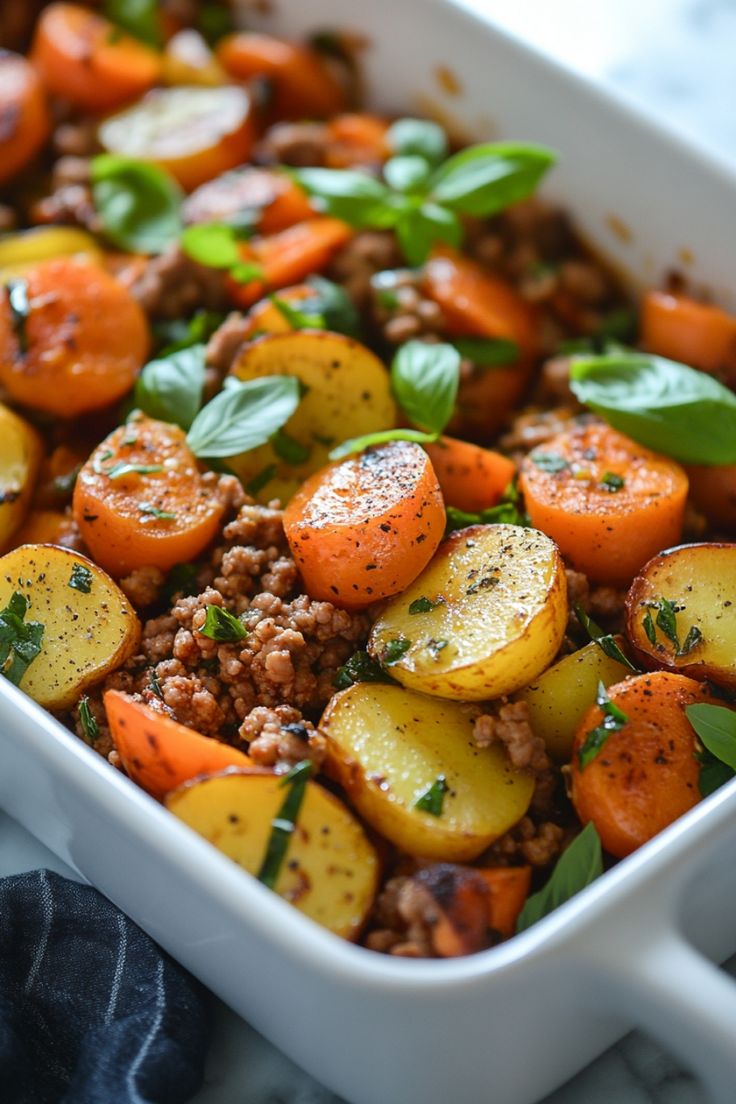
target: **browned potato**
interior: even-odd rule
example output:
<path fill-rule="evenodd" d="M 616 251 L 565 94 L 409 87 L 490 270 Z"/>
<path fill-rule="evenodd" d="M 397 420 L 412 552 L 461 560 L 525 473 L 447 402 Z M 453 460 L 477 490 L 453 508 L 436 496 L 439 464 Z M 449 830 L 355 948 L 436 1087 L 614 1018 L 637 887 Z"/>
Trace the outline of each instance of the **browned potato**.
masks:
<path fill-rule="evenodd" d="M 664 668 L 702 680 L 707 679 L 729 688 L 736 688 L 736 544 L 702 543 L 673 548 L 656 556 L 648 562 L 634 581 L 627 596 L 626 609 L 627 635 L 641 664 L 649 668 Z"/>

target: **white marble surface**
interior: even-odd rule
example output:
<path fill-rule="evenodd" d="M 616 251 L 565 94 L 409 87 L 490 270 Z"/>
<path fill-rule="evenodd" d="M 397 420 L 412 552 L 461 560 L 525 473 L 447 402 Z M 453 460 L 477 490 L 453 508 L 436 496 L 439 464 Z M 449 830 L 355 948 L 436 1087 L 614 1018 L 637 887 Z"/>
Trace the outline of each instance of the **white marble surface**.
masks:
<path fill-rule="evenodd" d="M 556 55 L 567 64 L 607 84 L 725 160 L 736 160 L 736 0 L 473 0 L 519 36 Z M 206 1083 L 194 1104 L 339 1104 L 337 1098 L 320 1087 L 223 1006 L 218 1006 L 215 1038 L 209 1059 Z M 695 1082 L 658 1048 L 638 1035 L 631 1035 L 547 1100 L 543 1104 L 704 1104 L 704 1096 Z M 0 875 L 44 865 L 64 872 L 63 865 L 14 823 L 0 814 Z"/>

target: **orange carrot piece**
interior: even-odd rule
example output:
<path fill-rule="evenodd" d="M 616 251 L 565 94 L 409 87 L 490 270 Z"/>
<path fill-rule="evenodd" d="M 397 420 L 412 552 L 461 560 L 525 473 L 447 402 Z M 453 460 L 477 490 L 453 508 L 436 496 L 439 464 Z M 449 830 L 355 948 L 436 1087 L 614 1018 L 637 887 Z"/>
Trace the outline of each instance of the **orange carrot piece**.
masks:
<path fill-rule="evenodd" d="M 387 139 L 389 124 L 386 119 L 367 113 L 347 113 L 334 116 L 327 124 L 328 145 L 326 151 L 326 163 L 329 168 L 342 169 L 357 165 L 382 164 L 390 155 Z"/>
<path fill-rule="evenodd" d="M 123 692 L 108 689 L 103 696 L 113 742 L 123 766 L 130 778 L 157 800 L 161 800 L 170 792 L 194 778 L 219 772 L 231 767 L 240 768 L 253 766 L 250 758 L 244 753 L 216 739 L 204 736 Z"/>
<path fill-rule="evenodd" d="M 348 608 L 360 608 L 405 589 L 429 562 L 444 534 L 445 514 L 440 488 L 427 454 L 418 445 L 395 441 L 322 469 L 308 479 L 290 501 L 284 514 L 284 530 L 309 595 Z"/>
<path fill-rule="evenodd" d="M 243 335 L 243 340 L 249 340 L 256 335 L 288 333 L 294 328 L 270 298 L 264 298 L 252 306 L 246 317 L 247 327 Z M 300 284 L 278 290 L 278 297 L 288 303 L 297 306 L 302 301 L 314 295 L 314 290 L 306 284 Z"/>
<path fill-rule="evenodd" d="M 249 307 L 268 291 L 299 283 L 327 266 L 337 250 L 351 238 L 354 232 L 350 226 L 340 220 L 328 217 L 314 217 L 268 237 L 258 238 L 242 244 L 241 252 L 244 262 L 256 263 L 263 273 L 264 280 L 257 279 L 241 285 L 231 278 L 227 279 L 230 293 L 235 303 L 242 307 Z"/>
<path fill-rule="evenodd" d="M 68 3 L 55 3 L 43 9 L 37 24 L 31 58 L 49 91 L 88 111 L 100 113 L 116 108 L 143 95 L 159 78 L 162 61 L 156 52 L 118 28 L 104 17 L 79 5 Z"/>
<path fill-rule="evenodd" d="M 216 50 L 217 59 L 230 74 L 239 80 L 247 80 L 258 77 L 270 78 L 275 88 L 274 113 L 279 118 L 330 117 L 344 106 L 344 92 L 319 54 L 306 47 L 256 33 L 246 32 L 232 34 L 222 39 Z"/>
<path fill-rule="evenodd" d="M 98 446 L 80 472 L 76 482 L 73 500 L 74 516 L 85 543 L 96 561 L 117 578 L 141 566 L 155 566 L 164 570 L 197 557 L 217 534 L 224 506 L 212 492 L 212 484 L 203 479 L 195 458 L 186 444 L 185 434 L 179 427 L 139 416 L 114 431 Z"/>
<path fill-rule="evenodd" d="M 477 868 L 477 873 L 483 877 L 489 889 L 489 927 L 507 939 L 515 934 L 517 919 L 530 892 L 532 870 L 530 866 L 520 867 L 497 867 Z"/>
<path fill-rule="evenodd" d="M 24 57 L 8 52 L 0 52 L 0 184 L 8 181 L 19 171 L 39 152 L 50 132 L 50 119 L 43 87 L 36 71 Z"/>
<path fill-rule="evenodd" d="M 510 459 L 498 453 L 467 442 L 443 436 L 437 443 L 427 445 L 426 450 L 432 462 L 446 504 L 466 512 L 475 513 L 496 505 L 515 476 L 515 465 Z"/>
<path fill-rule="evenodd" d="M 79 549 L 81 544 L 77 527 L 71 514 L 60 510 L 32 509 L 19 529 L 14 534 L 5 551 L 7 551 L 25 544 L 55 544 L 70 548 Z"/>
<path fill-rule="evenodd" d="M 689 705 L 713 700 L 701 683 L 681 675 L 660 671 L 629 678 L 608 688 L 609 699 L 628 719 L 618 731 L 610 731 L 598 753 L 584 766 L 579 757 L 592 730 L 603 723 L 604 713 L 596 704 L 585 716 L 575 736 L 571 768 L 572 800 L 582 824 L 593 821 L 605 850 L 621 859 L 646 842 L 695 805 L 700 799 L 698 784 L 700 767 L 696 757 L 699 747 L 695 733 L 686 716 L 685 709 Z"/>
<path fill-rule="evenodd" d="M 736 532 L 736 464 L 715 466 L 689 465 L 686 469 L 689 481 L 691 498 L 695 506 L 716 529 L 721 529 L 731 533 Z"/>
<path fill-rule="evenodd" d="M 732 385 L 736 380 L 736 317 L 718 307 L 701 303 L 687 297 L 654 290 L 644 294 L 641 306 L 641 338 L 643 346 L 653 353 L 688 364 L 704 371 L 724 376 Z"/>
<path fill-rule="evenodd" d="M 95 262 L 67 257 L 40 262 L 24 273 L 29 311 L 24 325 L 25 349 L 11 308 L 7 289 L 0 290 L 0 381 L 14 400 L 31 407 L 69 418 L 110 405 L 128 392 L 149 350 L 149 329 L 143 310 L 124 287 Z"/>
<path fill-rule="evenodd" d="M 261 234 L 270 235 L 315 215 L 304 191 L 284 174 L 267 168 L 248 166 L 210 180 L 193 191 L 185 201 L 183 209 L 184 221 L 189 224 L 212 222 L 225 222 L 245 210 L 258 212 L 256 226 Z"/>
<path fill-rule="evenodd" d="M 647 449 L 605 425 L 594 424 L 565 431 L 531 453 L 524 461 L 519 484 L 532 525 L 551 537 L 571 564 L 594 582 L 618 586 L 628 585 L 638 569 L 660 550 L 677 543 L 681 535 L 688 484 L 686 473 L 678 464 Z"/>

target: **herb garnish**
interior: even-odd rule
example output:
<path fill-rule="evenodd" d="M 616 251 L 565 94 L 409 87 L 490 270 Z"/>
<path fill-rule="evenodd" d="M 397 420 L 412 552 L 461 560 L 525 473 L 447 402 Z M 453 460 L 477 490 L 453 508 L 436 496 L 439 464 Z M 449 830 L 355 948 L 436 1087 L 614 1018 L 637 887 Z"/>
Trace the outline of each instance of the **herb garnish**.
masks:
<path fill-rule="evenodd" d="M 705 753 L 698 757 L 701 763 L 699 787 L 702 796 L 707 796 L 736 775 L 736 713 L 727 707 L 705 703 L 686 706 L 685 714 L 705 749 Z"/>
<path fill-rule="evenodd" d="M 269 464 L 258 472 L 253 477 L 245 486 L 247 493 L 254 497 L 275 477 L 277 470 L 277 464 Z"/>
<path fill-rule="evenodd" d="M 600 876 L 603 872 L 603 865 L 601 843 L 592 820 L 566 849 L 558 860 L 551 876 L 543 888 L 528 898 L 517 921 L 516 932 L 520 933 L 566 902 Z"/>
<path fill-rule="evenodd" d="M 105 0 L 103 11 L 107 18 L 136 38 L 155 49 L 161 48 L 162 42 L 162 30 L 158 0 Z"/>
<path fill-rule="evenodd" d="M 365 652 L 356 652 L 349 658 L 345 664 L 338 669 L 333 680 L 333 686 L 338 689 L 345 689 L 354 684 L 363 682 L 372 683 L 383 683 L 391 681 L 379 663 Z"/>
<path fill-rule="evenodd" d="M 317 312 L 313 312 L 306 308 L 302 309 L 294 306 L 285 299 L 273 293 L 269 298 L 279 312 L 294 330 L 311 329 L 326 329 L 326 321 L 324 316 Z"/>
<path fill-rule="evenodd" d="M 625 484 L 625 479 L 621 475 L 610 472 L 605 472 L 600 480 L 601 487 L 610 493 L 616 493 L 624 488 Z"/>
<path fill-rule="evenodd" d="M 423 431 L 440 434 L 452 416 L 455 405 L 459 383 L 460 355 L 452 345 L 442 343 L 432 344 L 412 340 L 399 347 L 393 359 L 391 367 L 391 381 L 394 395 L 412 423 Z"/>
<path fill-rule="evenodd" d="M 215 331 L 225 319 L 225 314 L 221 312 L 199 309 L 188 319 L 161 320 L 152 323 L 152 330 L 157 343 L 161 346 L 158 352 L 158 358 L 167 358 L 183 349 L 206 343 Z"/>
<path fill-rule="evenodd" d="M 309 458 L 311 451 L 309 447 L 294 439 L 282 429 L 278 429 L 275 434 L 271 437 L 270 442 L 277 456 L 288 464 L 297 466 L 306 462 Z"/>
<path fill-rule="evenodd" d="M 338 460 L 354 454 L 362 452 L 369 448 L 393 441 L 406 441 L 423 445 L 435 442 L 438 438 L 438 434 L 425 432 L 408 428 L 399 428 L 380 431 L 348 440 L 331 450 L 328 455 L 330 460 Z"/>
<path fill-rule="evenodd" d="M 686 607 L 664 597 L 655 601 L 648 601 L 644 603 L 648 608 L 642 622 L 645 633 L 649 641 L 653 646 L 657 646 L 657 636 L 656 629 L 658 628 L 674 647 L 676 658 L 684 657 L 694 650 L 702 641 L 702 632 L 695 624 L 690 627 L 681 646 L 677 625 L 677 614 L 684 611 Z M 656 619 L 652 619 L 651 612 L 653 608 L 657 610 Z"/>
<path fill-rule="evenodd" d="M 391 666 L 397 663 L 410 648 L 413 641 L 400 637 L 389 641 L 383 647 L 380 654 L 380 661 L 385 666 Z"/>
<path fill-rule="evenodd" d="M 162 472 L 164 470 L 162 465 L 158 464 L 152 464 L 148 465 L 118 461 L 109 468 L 106 469 L 98 468 L 99 473 L 106 475 L 112 480 L 124 477 L 131 474 L 140 474 L 142 475 Z"/>
<path fill-rule="evenodd" d="M 508 365 L 518 361 L 520 352 L 518 344 L 511 340 L 499 338 L 486 338 L 467 337 L 455 339 L 452 343 L 461 356 L 471 361 L 478 367 L 482 368 Z"/>
<path fill-rule="evenodd" d="M 88 696 L 84 695 L 78 702 L 78 711 L 80 723 L 86 740 L 90 745 L 94 745 L 99 737 L 99 726 L 97 721 L 90 709 Z"/>
<path fill-rule="evenodd" d="M 245 382 L 230 377 L 227 386 L 196 415 L 187 435 L 187 444 L 199 458 L 227 458 L 263 445 L 286 423 L 296 409 L 300 400 L 299 382 L 294 377 L 283 376 L 266 376 Z"/>
<path fill-rule="evenodd" d="M 289 787 L 287 794 L 271 824 L 271 831 L 265 855 L 257 876 L 259 880 L 270 889 L 274 889 L 286 855 L 291 836 L 296 827 L 298 817 L 306 792 L 307 785 L 312 769 L 311 761 L 303 760 L 291 769 L 279 783 L 280 787 Z"/>
<path fill-rule="evenodd" d="M 176 594 L 187 596 L 197 593 L 197 577 L 198 569 L 193 563 L 176 564 L 169 572 L 164 586 L 163 595 L 170 603 Z"/>
<path fill-rule="evenodd" d="M 155 669 L 151 668 L 149 680 L 149 688 L 156 697 L 163 701 L 164 697 L 163 691 L 158 677 L 156 673 Z"/>
<path fill-rule="evenodd" d="M 612 732 L 620 731 L 628 722 L 629 718 L 623 711 L 610 700 L 603 682 L 599 682 L 596 701 L 603 713 L 602 723 L 589 731 L 578 752 L 578 757 L 581 770 L 585 768 L 598 754 Z"/>
<path fill-rule="evenodd" d="M 620 663 L 633 673 L 638 674 L 639 670 L 628 658 L 623 652 L 617 643 L 613 635 L 604 631 L 590 616 L 585 613 L 579 604 L 574 607 L 575 615 L 584 630 L 588 633 L 590 640 L 596 643 L 606 656 Z"/>
<path fill-rule="evenodd" d="M 443 811 L 444 797 L 449 788 L 444 775 L 439 775 L 431 785 L 418 799 L 415 803 L 414 807 L 418 810 L 425 812 L 436 817 L 440 817 Z"/>
<path fill-rule="evenodd" d="M 444 603 L 444 598 L 440 597 L 434 600 L 431 600 L 425 596 L 422 596 L 411 602 L 408 609 L 408 613 L 412 615 L 420 614 L 428 612 L 436 608 Z"/>
<path fill-rule="evenodd" d="M 483 524 L 510 524 L 522 527 L 529 527 L 530 523 L 528 515 L 519 509 L 520 495 L 513 481 L 507 487 L 499 503 L 495 506 L 487 508 L 477 513 L 466 512 L 453 507 L 446 507 L 446 524 L 445 535 L 468 526 Z"/>
<path fill-rule="evenodd" d="M 238 244 L 250 235 L 249 226 L 237 226 L 227 223 L 213 222 L 193 225 L 184 229 L 180 239 L 181 248 L 191 259 L 204 266 L 227 270 L 236 281 L 243 283 L 263 279 L 263 273 L 260 266 L 244 260 Z"/>
<path fill-rule="evenodd" d="M 150 163 L 111 154 L 100 154 L 91 159 L 92 192 L 95 208 L 101 219 L 106 237 L 119 248 L 135 252 L 158 253 L 178 240 L 181 230 L 180 210 L 183 194 L 175 179 L 162 169 Z"/>
<path fill-rule="evenodd" d="M 559 454 L 540 452 L 532 452 L 529 457 L 536 467 L 545 472 L 553 474 L 566 470 L 570 467 L 569 462 Z"/>
<path fill-rule="evenodd" d="M 736 463 L 736 394 L 708 374 L 664 358 L 642 353 L 621 351 L 602 356 L 574 357 L 571 366 L 571 388 L 579 401 L 599 414 L 615 428 L 656 451 L 686 463 L 715 465 Z"/>
<path fill-rule="evenodd" d="M 41 623 L 33 621 L 25 622 L 24 620 L 28 607 L 28 601 L 22 593 L 15 591 L 11 597 L 7 605 L 0 613 L 0 672 L 17 686 L 20 682 L 30 665 L 40 652 L 45 629 Z"/>
<path fill-rule="evenodd" d="M 6 287 L 11 316 L 11 323 L 17 338 L 20 353 L 25 354 L 28 350 L 27 321 L 31 311 L 31 307 L 28 296 L 28 285 L 26 280 L 21 278 L 7 280 Z"/>
<path fill-rule="evenodd" d="M 190 428 L 201 406 L 205 374 L 205 347 L 202 343 L 179 349 L 169 355 L 151 361 L 144 366 L 135 384 L 133 403 L 152 418 L 178 425 L 186 431 Z"/>
<path fill-rule="evenodd" d="M 204 624 L 199 630 L 200 634 L 218 642 L 236 642 L 246 637 L 248 632 L 241 620 L 222 607 L 211 604 L 207 604 L 206 609 L 206 616 Z"/>
<path fill-rule="evenodd" d="M 427 642 L 426 647 L 432 657 L 435 661 L 439 659 L 439 653 L 447 647 L 449 642 L 447 639 L 440 639 L 430 638 Z"/>
<path fill-rule="evenodd" d="M 174 520 L 178 516 L 175 512 L 163 510 L 150 503 L 143 502 L 138 504 L 138 510 L 142 513 L 161 520 Z"/>
<path fill-rule="evenodd" d="M 92 573 L 89 568 L 79 562 L 75 562 L 72 567 L 70 578 L 67 585 L 72 588 L 84 593 L 90 593 L 92 582 Z"/>

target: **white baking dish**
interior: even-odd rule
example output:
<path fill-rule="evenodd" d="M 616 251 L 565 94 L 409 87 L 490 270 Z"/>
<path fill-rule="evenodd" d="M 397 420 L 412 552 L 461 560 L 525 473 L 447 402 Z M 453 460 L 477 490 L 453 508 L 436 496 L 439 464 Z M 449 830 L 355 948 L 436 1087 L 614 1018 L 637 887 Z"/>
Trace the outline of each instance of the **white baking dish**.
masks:
<path fill-rule="evenodd" d="M 736 1096 L 736 988 L 700 952 L 719 962 L 736 950 L 736 782 L 723 789 L 555 914 L 509 944 L 467 959 L 445 962 L 392 960 L 347 944 L 311 923 L 242 872 L 107 765 L 7 682 L 0 678 L 0 804 L 62 858 L 114 900 L 213 990 L 313 1075 L 355 1104 L 529 1104 L 564 1081 L 634 1024 L 648 1029 L 699 1072 L 718 1104 L 731 1104 Z M 364 58 L 376 105 L 415 109 L 418 94 L 449 111 L 479 138 L 498 136 L 546 142 L 562 152 L 549 191 L 564 201 L 592 239 L 640 281 L 650 281 L 692 252 L 691 275 L 734 306 L 733 252 L 727 229 L 736 225 L 736 182 L 727 173 L 450 0 L 283 0 L 267 25 L 291 34 L 339 23 L 365 32 L 371 44 Z M 451 96 L 442 92 L 435 73 L 440 64 L 452 69 L 464 92 Z"/>

